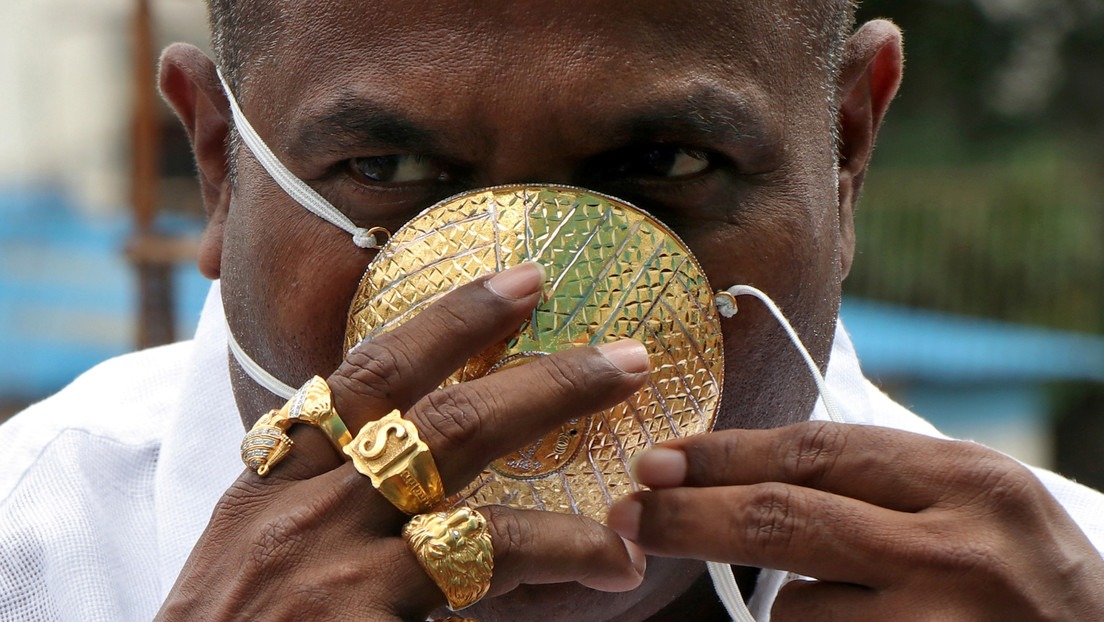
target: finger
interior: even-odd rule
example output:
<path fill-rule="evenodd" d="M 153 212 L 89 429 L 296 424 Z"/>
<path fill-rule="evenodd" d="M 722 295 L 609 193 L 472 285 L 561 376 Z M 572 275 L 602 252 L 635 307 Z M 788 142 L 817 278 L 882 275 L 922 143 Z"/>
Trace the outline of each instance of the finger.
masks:
<path fill-rule="evenodd" d="M 536 359 L 531 363 L 498 372 L 480 379 L 450 386 L 429 394 L 403 415 L 415 424 L 436 458 L 445 488 L 452 493 L 471 481 L 491 461 L 516 450 L 556 429 L 571 418 L 586 416 L 624 401 L 646 381 L 649 367 L 648 352 L 642 344 L 634 340 L 623 340 L 596 347 L 578 347 Z"/>
<path fill-rule="evenodd" d="M 472 357 L 508 337 L 528 316 L 539 299 L 545 277 L 540 264 L 526 263 L 462 286 L 426 308 L 401 326 L 354 347 L 340 367 L 328 379 L 335 409 L 353 435 L 367 422 L 381 417 L 396 408 L 405 410 L 427 393 L 433 390 Z M 269 479 L 305 479 L 338 466 L 342 459 L 318 431 L 296 425 L 290 433 L 296 445 L 292 455 L 271 472 Z"/>
<path fill-rule="evenodd" d="M 665 556 L 684 557 L 758 567 L 782 569 L 825 580 L 880 587 L 895 579 L 898 574 L 884 562 L 907 546 L 916 515 L 900 513 L 825 492 L 779 483 L 767 483 L 748 486 L 700 488 L 676 488 L 637 493 L 616 503 L 611 509 L 606 523 L 624 537 L 640 544 L 647 553 Z"/>
<path fill-rule="evenodd" d="M 769 430 L 729 430 L 671 441 L 640 455 L 635 463 L 634 473 L 639 482 L 654 488 L 744 485 L 773 481 L 814 488 L 858 499 L 898 511 L 915 512 L 939 502 L 953 488 L 963 488 L 973 494 L 979 485 L 971 479 L 979 469 L 992 468 L 992 461 L 1001 459 L 999 455 L 970 443 L 943 440 L 887 428 L 819 422 L 810 422 Z"/>
<path fill-rule="evenodd" d="M 487 518 L 495 548 L 495 572 L 490 595 L 495 596 L 511 591 L 521 584 L 533 585 L 576 582 L 593 589 L 608 592 L 621 592 L 636 589 L 643 579 L 647 558 L 636 544 L 624 540 L 609 528 L 583 516 L 532 510 L 520 510 L 499 506 L 489 506 L 479 509 Z"/>
<path fill-rule="evenodd" d="M 596 522 L 580 516 L 530 510 L 519 510 L 498 506 L 490 506 L 477 509 L 487 520 L 487 527 L 492 541 L 494 564 L 488 597 L 500 596 L 520 586 L 576 582 L 593 589 L 608 592 L 621 592 L 635 589 L 643 580 L 647 560 L 639 548 L 625 541 L 612 531 Z M 391 579 L 396 602 L 420 604 L 411 614 L 416 616 L 444 605 L 446 601 L 440 589 L 421 567 L 411 552 L 392 549 L 398 557 Z"/>
<path fill-rule="evenodd" d="M 881 611 L 882 593 L 862 586 L 830 582 L 796 580 L 784 585 L 773 603 L 771 611 L 771 620 L 778 622 L 802 622 L 813 620 L 828 622 L 862 620 L 885 620 L 902 619 Z"/>
<path fill-rule="evenodd" d="M 649 364 L 647 349 L 635 340 L 623 340 L 596 347 L 578 347 L 540 358 L 522 366 L 506 369 L 476 380 L 449 386 L 431 393 L 403 415 L 419 430 L 419 435 L 429 448 L 447 494 L 457 492 L 474 479 L 490 462 L 549 433 L 572 417 L 582 417 L 625 400 L 647 380 Z M 357 474 L 351 464 L 321 476 L 347 488 L 348 503 L 360 506 L 365 528 L 374 531 L 391 529 L 405 516 L 391 505 L 379 503 L 368 477 L 348 479 L 348 474 Z"/>
<path fill-rule="evenodd" d="M 528 262 L 458 288 L 396 328 L 356 345 L 330 379 L 337 400 L 343 397 L 343 410 L 357 427 L 395 408 L 405 410 L 427 393 L 433 390 L 471 358 L 512 334 L 529 315 L 539 298 L 545 278 L 543 267 L 539 263 Z"/>

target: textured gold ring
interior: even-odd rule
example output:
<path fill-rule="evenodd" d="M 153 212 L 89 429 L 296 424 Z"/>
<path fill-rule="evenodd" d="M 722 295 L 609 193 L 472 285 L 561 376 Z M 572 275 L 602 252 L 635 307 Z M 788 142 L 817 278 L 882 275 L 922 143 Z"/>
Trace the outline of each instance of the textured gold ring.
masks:
<path fill-rule="evenodd" d="M 339 451 L 352 440 L 351 434 L 333 407 L 332 394 L 326 381 L 319 376 L 315 376 L 304 384 L 281 409 L 270 411 L 260 418 L 245 436 L 241 446 L 241 457 L 246 466 L 263 477 L 290 452 L 293 442 L 286 432 L 297 423 L 304 423 L 321 429 L 333 445 Z"/>
<path fill-rule="evenodd" d="M 442 481 L 428 446 L 420 439 L 416 425 L 400 416 L 399 410 L 394 410 L 383 418 L 366 424 L 352 441 L 344 447 L 344 452 L 350 456 L 357 470 L 370 478 L 374 487 L 400 510 L 408 514 L 417 514 L 431 510 L 440 503 L 444 496 Z"/>
<path fill-rule="evenodd" d="M 450 610 L 457 611 L 477 603 L 489 590 L 494 566 L 493 547 L 486 520 L 479 512 L 466 506 L 446 512 L 438 512 L 414 516 L 403 528 L 403 536 L 408 546 L 430 578 L 435 582 L 448 601 Z"/>

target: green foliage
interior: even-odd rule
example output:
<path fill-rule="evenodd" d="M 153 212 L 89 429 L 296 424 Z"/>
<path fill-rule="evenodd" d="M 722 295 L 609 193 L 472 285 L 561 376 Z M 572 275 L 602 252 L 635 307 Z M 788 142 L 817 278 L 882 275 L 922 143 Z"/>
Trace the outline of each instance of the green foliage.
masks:
<path fill-rule="evenodd" d="M 1104 332 L 1104 213 L 1099 202 L 1104 190 L 1101 179 L 1085 170 L 1074 169 L 1042 152 L 1034 158 L 1016 162 L 965 167 L 922 168 L 918 167 L 880 168 L 872 172 L 857 218 L 858 254 L 846 288 L 848 293 L 921 307 L 1091 332 Z"/>
<path fill-rule="evenodd" d="M 865 3 L 859 17 L 890 16 L 905 29 L 908 57 L 905 84 L 885 126 L 857 216 L 858 256 L 845 288 L 850 294 L 940 310 L 1090 332 L 1104 332 L 1104 93 L 1104 10 L 1073 2 L 1040 2 L 1047 10 L 994 17 L 967 0 L 910 3 L 871 0 Z M 1059 62 L 1047 73 L 1023 59 L 1026 42 L 1038 38 L 1031 28 L 1046 30 Z M 1007 89 L 1018 71 L 1040 76 L 1039 87 L 1050 89 L 1045 95 Z M 984 5 L 1002 5 L 998 0 L 987 0 Z"/>

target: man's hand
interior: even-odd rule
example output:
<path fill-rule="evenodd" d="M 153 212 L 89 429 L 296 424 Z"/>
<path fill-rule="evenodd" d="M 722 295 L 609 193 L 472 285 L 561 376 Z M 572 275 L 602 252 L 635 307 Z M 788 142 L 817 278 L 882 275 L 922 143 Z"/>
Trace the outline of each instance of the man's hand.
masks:
<path fill-rule="evenodd" d="M 818 580 L 791 582 L 782 589 L 772 611 L 772 620 L 1104 620 L 1104 561 L 1070 517 L 1028 469 L 1001 454 L 970 442 L 944 441 L 884 428 L 821 423 L 807 423 L 766 431 L 732 430 L 672 441 L 641 456 L 635 467 L 638 480 L 654 490 L 633 495 L 611 508 L 608 525 L 652 554 L 683 557 L 792 571 Z"/>
<path fill-rule="evenodd" d="M 319 430 L 297 425 L 292 430 L 295 448 L 265 479 L 247 470 L 225 494 L 161 611 L 159 619 L 423 620 L 446 600 L 409 551 L 399 534 L 408 517 L 396 509 L 349 463 L 343 463 Z M 575 348 L 469 382 L 438 389 L 441 382 L 473 356 L 513 333 L 539 301 L 543 275 L 538 266 L 526 264 L 458 289 L 399 328 L 357 347 L 329 380 L 336 410 L 353 431 L 397 408 L 416 425 L 432 453 L 448 494 L 459 491 L 493 460 L 549 432 L 568 419 L 610 407 L 631 395 L 647 379 L 647 353 L 639 343 L 626 341 L 595 348 Z M 598 590 L 623 591 L 637 587 L 643 576 L 644 557 L 637 548 L 597 522 L 576 516 L 492 507 L 479 509 L 487 519 L 496 557 L 490 597 L 522 585 L 577 581 Z"/>

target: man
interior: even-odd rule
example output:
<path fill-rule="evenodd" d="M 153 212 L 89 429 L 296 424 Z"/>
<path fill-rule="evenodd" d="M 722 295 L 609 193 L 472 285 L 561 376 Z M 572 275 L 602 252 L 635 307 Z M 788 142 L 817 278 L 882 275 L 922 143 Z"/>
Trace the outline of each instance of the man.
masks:
<path fill-rule="evenodd" d="M 840 286 L 854 255 L 853 213 L 879 125 L 898 86 L 902 63 L 900 32 L 886 21 L 866 24 L 851 35 L 852 8 L 834 0 L 766 2 L 456 2 L 354 3 L 341 0 L 278 3 L 215 1 L 211 8 L 216 57 L 245 116 L 282 163 L 360 227 L 396 228 L 433 202 L 466 189 L 518 182 L 575 184 L 631 200 L 676 229 L 716 287 L 748 282 L 772 294 L 843 396 L 848 419 L 881 425 L 852 426 L 807 422 L 817 394 L 797 354 L 765 310 L 749 304 L 723 323 L 727 374 L 716 432 L 675 442 L 641 457 L 635 475 L 654 490 L 617 502 L 606 525 L 573 515 L 481 507 L 495 550 L 490 592 L 463 615 L 480 620 L 649 620 L 728 619 L 704 575 L 703 559 L 735 564 L 754 608 L 773 619 L 1104 619 L 1101 500 L 1097 494 L 981 447 L 883 427 L 935 433 L 864 384 L 837 320 Z M 418 620 L 444 615 L 445 598 L 399 537 L 407 519 L 310 427 L 293 427 L 294 451 L 265 478 L 239 468 L 236 442 L 261 414 L 283 404 L 227 357 L 223 320 L 248 357 L 285 383 L 326 376 L 337 409 L 352 431 L 396 408 L 421 431 L 450 493 L 468 483 L 488 462 L 579 416 L 620 402 L 641 384 L 649 364 L 634 341 L 578 348 L 441 391 L 439 382 L 471 356 L 515 330 L 541 296 L 542 269 L 527 263 L 461 288 L 403 326 L 343 353 L 342 338 L 348 304 L 372 253 L 292 201 L 240 142 L 215 63 L 191 46 L 175 45 L 162 58 L 161 87 L 191 136 L 209 220 L 200 255 L 201 270 L 218 281 L 195 341 L 109 363 L 7 428 L 4 446 L 17 448 L 15 475 L 6 485 L 5 613 L 42 617 L 200 619 L 333 619 Z M 818 580 L 785 582 L 786 574 L 757 569 L 774 567 Z"/>

